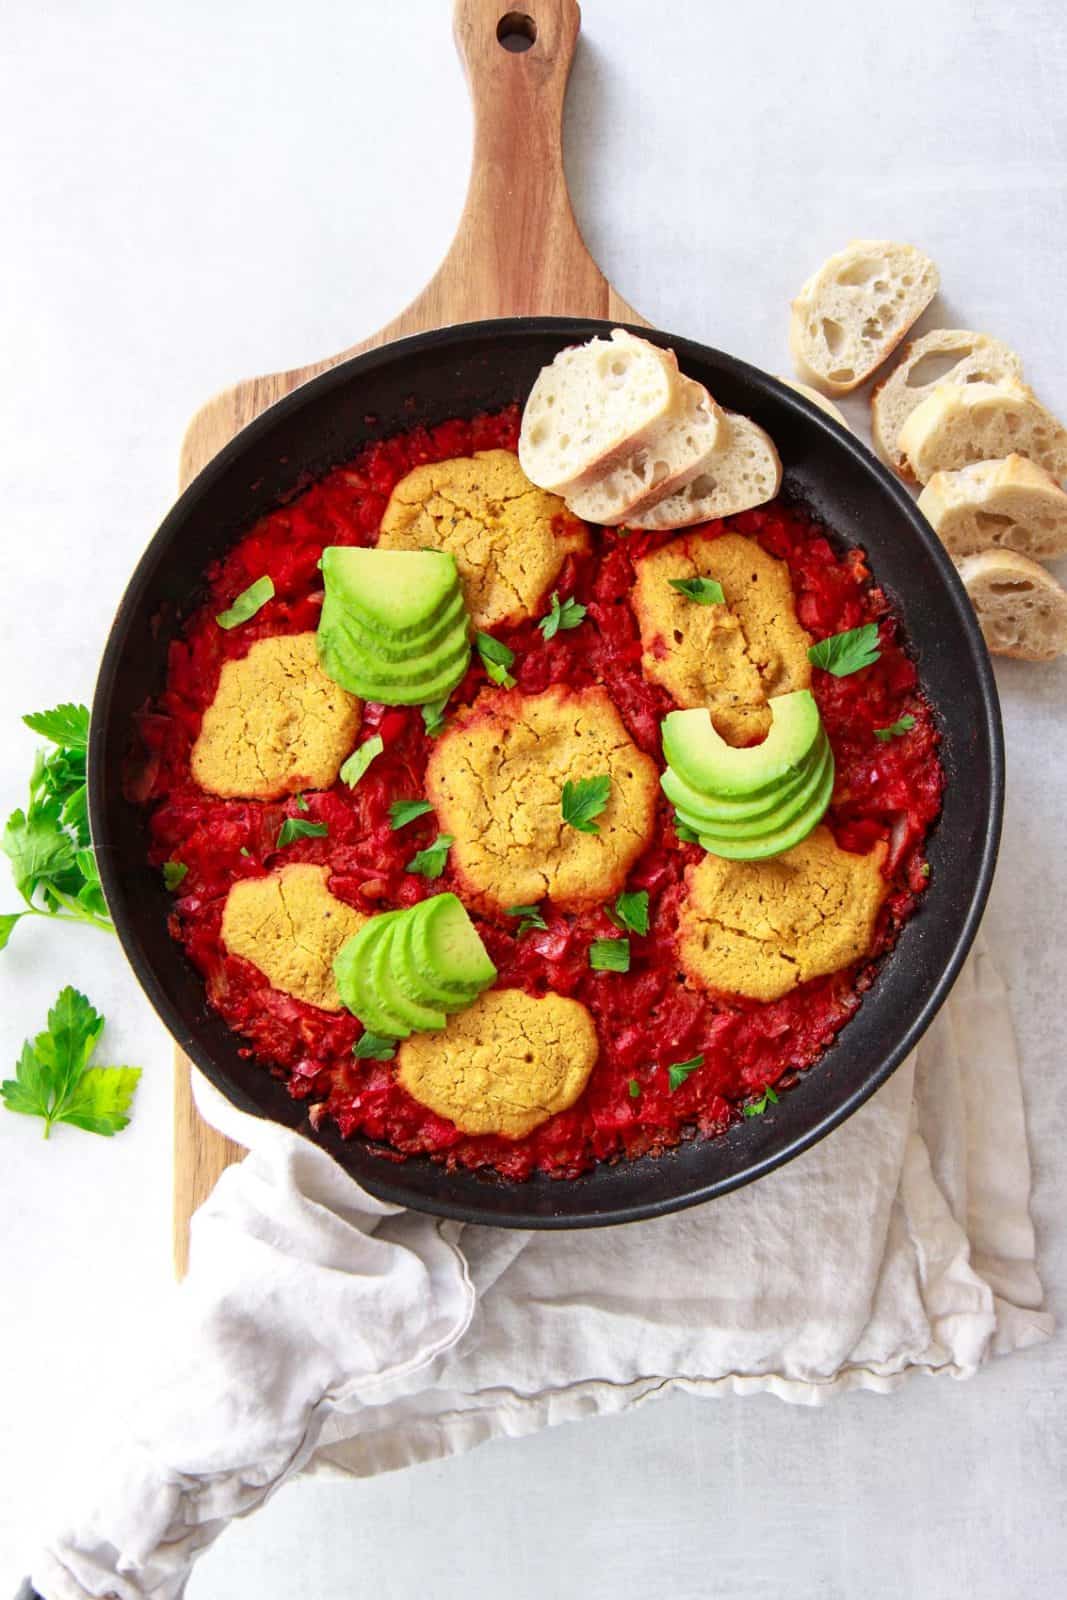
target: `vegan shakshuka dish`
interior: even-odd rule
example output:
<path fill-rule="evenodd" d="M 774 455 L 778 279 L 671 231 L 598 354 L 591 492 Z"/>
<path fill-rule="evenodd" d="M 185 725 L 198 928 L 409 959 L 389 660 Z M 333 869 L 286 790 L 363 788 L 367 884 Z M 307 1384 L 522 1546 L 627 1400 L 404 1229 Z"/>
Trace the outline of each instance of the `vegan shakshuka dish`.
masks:
<path fill-rule="evenodd" d="M 844 550 L 806 508 L 781 496 L 778 456 L 768 435 L 679 373 L 672 354 L 620 332 L 559 354 L 520 405 L 378 440 L 244 533 L 204 575 L 198 601 L 170 648 L 166 689 L 140 716 L 130 786 L 149 811 L 150 854 L 173 896 L 170 926 L 242 1049 L 306 1105 L 314 1129 L 329 1121 L 393 1161 L 417 1155 L 519 1181 L 538 1171 L 562 1178 L 722 1132 L 744 1116 L 766 1115 L 848 1021 L 928 883 L 923 843 L 941 805 L 938 734 L 901 626 L 858 547 Z"/>

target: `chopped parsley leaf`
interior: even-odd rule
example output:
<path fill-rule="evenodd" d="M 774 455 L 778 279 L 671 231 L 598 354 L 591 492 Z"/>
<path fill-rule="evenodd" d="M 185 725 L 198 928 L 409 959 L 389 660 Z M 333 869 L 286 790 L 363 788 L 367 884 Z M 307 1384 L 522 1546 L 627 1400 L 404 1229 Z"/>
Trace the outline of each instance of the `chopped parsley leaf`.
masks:
<path fill-rule="evenodd" d="M 282 824 L 276 842 L 275 848 L 282 848 L 298 839 L 305 838 L 326 837 L 329 831 L 326 824 L 307 821 L 301 818 L 287 817 Z"/>
<path fill-rule="evenodd" d="M 444 870 L 448 852 L 453 842 L 453 836 L 439 833 L 433 844 L 425 849 L 417 852 L 407 864 L 406 870 L 433 879 L 440 877 Z"/>
<path fill-rule="evenodd" d="M 358 1059 L 391 1060 L 395 1054 L 398 1040 L 369 1031 L 364 1031 L 354 1046 L 352 1053 Z"/>
<path fill-rule="evenodd" d="M 915 717 L 910 714 L 906 714 L 888 726 L 873 729 L 875 737 L 881 741 L 886 742 L 913 729 L 915 725 Z"/>
<path fill-rule="evenodd" d="M 762 1096 L 758 1099 L 744 1104 L 742 1110 L 745 1117 L 750 1117 L 763 1114 L 767 1107 L 768 1103 L 778 1103 L 779 1096 L 772 1086 L 765 1086 Z"/>
<path fill-rule="evenodd" d="M 174 891 L 181 885 L 189 870 L 186 864 L 176 860 L 169 860 L 163 863 L 163 875 L 165 887 L 169 890 Z"/>
<path fill-rule="evenodd" d="M 615 902 L 613 911 L 609 913 L 619 926 L 638 935 L 647 935 L 649 926 L 649 896 L 647 890 L 620 893 Z"/>
<path fill-rule="evenodd" d="M 574 629 L 580 625 L 587 613 L 587 608 L 570 597 L 561 605 L 557 591 L 552 593 L 549 613 L 539 621 L 537 625 L 546 642 L 555 636 L 558 631 Z"/>
<path fill-rule="evenodd" d="M 516 938 L 520 937 L 526 932 L 532 929 L 547 930 L 547 925 L 541 913 L 539 904 L 529 904 L 527 905 L 518 905 L 506 908 L 505 915 L 520 918 L 516 931 Z"/>
<path fill-rule="evenodd" d="M 389 809 L 390 825 L 393 830 L 397 830 L 405 826 L 414 820 L 434 810 L 432 803 L 426 800 L 399 800 L 391 803 Z"/>
<path fill-rule="evenodd" d="M 630 964 L 630 942 L 628 938 L 595 939 L 589 946 L 589 965 L 591 969 L 601 971 L 628 972 Z"/>
<path fill-rule="evenodd" d="M 363 742 L 346 760 L 340 769 L 339 777 L 348 787 L 355 787 L 373 762 L 384 751 L 384 742 L 380 734 L 375 734 Z"/>
<path fill-rule="evenodd" d="M 275 587 L 272 579 L 265 575 L 254 582 L 235 598 L 230 607 L 217 614 L 216 621 L 221 628 L 229 630 L 251 619 L 275 594 Z"/>
<path fill-rule="evenodd" d="M 705 1056 L 701 1053 L 683 1062 L 671 1064 L 668 1068 L 669 1089 L 672 1094 L 685 1082 L 689 1075 L 702 1065 Z"/>
<path fill-rule="evenodd" d="M 725 604 L 725 597 L 723 588 L 717 580 L 701 577 L 669 579 L 670 586 L 691 600 L 702 605 Z"/>
<path fill-rule="evenodd" d="M 828 637 L 812 645 L 807 652 L 810 662 L 837 677 L 847 676 L 873 664 L 881 657 L 878 647 L 878 626 L 872 622 Z"/>
<path fill-rule="evenodd" d="M 578 831 L 588 833 L 599 833 L 599 828 L 592 819 L 598 816 L 605 810 L 611 790 L 611 779 L 609 775 L 601 775 L 575 781 L 566 780 L 563 788 L 561 806 L 563 820 Z"/>

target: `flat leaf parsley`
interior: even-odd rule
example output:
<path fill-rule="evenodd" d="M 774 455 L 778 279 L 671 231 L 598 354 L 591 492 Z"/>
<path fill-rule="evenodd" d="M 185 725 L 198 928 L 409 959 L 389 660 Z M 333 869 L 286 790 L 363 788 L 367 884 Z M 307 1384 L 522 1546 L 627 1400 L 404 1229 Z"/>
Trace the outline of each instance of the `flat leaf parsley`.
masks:
<path fill-rule="evenodd" d="M 494 683 L 505 688 L 514 688 L 516 680 L 508 670 L 513 664 L 515 657 L 511 649 L 488 633 L 479 630 L 475 635 L 475 644 L 488 677 Z"/>
<path fill-rule="evenodd" d="M 298 817 L 287 817 L 282 823 L 274 848 L 281 849 L 298 839 L 324 837 L 328 835 L 328 826 L 324 823 L 310 822 Z"/>
<path fill-rule="evenodd" d="M 91 847 L 87 814 L 86 769 L 89 717 L 87 707 L 67 703 L 48 711 L 27 714 L 23 719 L 27 726 L 51 741 L 55 748 L 47 754 L 38 751 L 32 770 L 27 808 L 14 811 L 7 820 L 0 846 L 9 859 L 16 888 L 27 908 L 0 916 L 0 950 L 6 945 L 17 922 L 27 915 L 45 915 L 83 923 L 114 932 L 102 891 L 96 861 Z"/>
<path fill-rule="evenodd" d="M 685 1082 L 689 1075 L 702 1065 L 705 1056 L 701 1053 L 685 1061 L 671 1064 L 668 1068 L 668 1076 L 669 1089 L 672 1094 Z"/>
<path fill-rule="evenodd" d="M 339 775 L 342 781 L 350 788 L 354 788 L 365 774 L 374 760 L 384 752 L 384 742 L 380 734 L 375 734 L 364 741 L 346 760 L 341 767 Z"/>
<path fill-rule="evenodd" d="M 622 928 L 642 936 L 648 934 L 649 924 L 649 896 L 647 891 L 620 892 L 609 915 Z"/>
<path fill-rule="evenodd" d="M 453 836 L 439 833 L 433 844 L 425 849 L 417 852 L 407 864 L 406 870 L 433 879 L 440 877 L 444 870 L 448 852 L 453 842 Z"/>
<path fill-rule="evenodd" d="M 702 577 L 668 579 L 670 586 L 691 600 L 702 605 L 725 604 L 725 597 L 723 588 L 717 580 Z"/>
<path fill-rule="evenodd" d="M 541 913 L 539 904 L 525 904 L 505 908 L 505 915 L 512 917 L 518 917 L 520 920 L 515 931 L 517 939 L 531 929 L 543 930 L 547 929 L 547 925 Z"/>
<path fill-rule="evenodd" d="M 390 824 L 391 830 L 398 830 L 420 817 L 434 810 L 432 803 L 426 800 L 399 800 L 391 803 L 389 807 Z"/>
<path fill-rule="evenodd" d="M 275 587 L 272 579 L 267 575 L 256 580 L 234 599 L 230 607 L 217 614 L 216 623 L 225 630 L 229 630 L 251 619 L 275 595 Z"/>
<path fill-rule="evenodd" d="M 779 1097 L 774 1088 L 768 1085 L 764 1089 L 762 1096 L 756 1100 L 750 1101 L 743 1105 L 742 1110 L 745 1117 L 751 1117 L 764 1114 L 768 1103 L 778 1103 Z"/>
<path fill-rule="evenodd" d="M 25 1042 L 16 1069 L 16 1077 L 0 1083 L 0 1095 L 7 1110 L 44 1119 L 44 1138 L 48 1138 L 53 1124 L 64 1122 L 103 1136 L 111 1136 L 128 1126 L 128 1112 L 140 1075 L 140 1068 L 89 1066 L 104 1026 L 104 1020 L 83 994 L 68 986 L 61 991 L 48 1015 L 48 1030 Z"/>
<path fill-rule="evenodd" d="M 628 938 L 607 938 L 592 941 L 589 947 L 589 965 L 591 969 L 599 971 L 628 972 L 630 964 L 630 943 Z"/>
<path fill-rule="evenodd" d="M 882 742 L 886 742 L 911 730 L 915 725 L 915 717 L 910 714 L 906 714 L 891 724 L 873 730 L 876 738 Z"/>
<path fill-rule="evenodd" d="M 875 663 L 880 657 L 877 625 L 872 622 L 828 637 L 812 645 L 807 652 L 811 663 L 838 677 L 847 676 Z"/>
<path fill-rule="evenodd" d="M 605 810 L 611 790 L 611 779 L 608 774 L 574 781 L 567 780 L 563 787 L 561 805 L 563 820 L 578 831 L 588 833 L 599 833 L 599 828 L 593 820 Z"/>
<path fill-rule="evenodd" d="M 586 616 L 587 608 L 570 597 L 561 604 L 557 592 L 552 593 L 549 613 L 539 621 L 537 625 L 546 642 L 552 638 L 561 630 L 569 630 L 578 627 Z"/>

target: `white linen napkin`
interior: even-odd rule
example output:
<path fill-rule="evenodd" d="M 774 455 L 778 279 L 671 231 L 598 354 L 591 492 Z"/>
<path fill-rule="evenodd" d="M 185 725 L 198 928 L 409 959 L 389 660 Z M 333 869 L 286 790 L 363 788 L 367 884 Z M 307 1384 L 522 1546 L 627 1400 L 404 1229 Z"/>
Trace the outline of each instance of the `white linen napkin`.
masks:
<path fill-rule="evenodd" d="M 986 1358 L 1047 1339 L 1053 1324 L 1043 1305 L 1029 1208 L 1030 1174 L 1017 1053 L 1004 988 L 981 939 L 941 1014 L 915 1054 L 865 1107 L 820 1145 L 759 1183 L 701 1207 L 651 1222 L 575 1234 L 508 1232 L 436 1221 L 380 1203 L 356 1186 L 323 1152 L 284 1128 L 238 1113 L 201 1079 L 196 1099 L 205 1118 L 251 1151 L 245 1162 L 228 1170 L 193 1221 L 190 1273 L 170 1309 L 174 1332 L 120 1442 L 107 1451 L 95 1440 L 91 1502 L 51 1539 L 35 1567 L 35 1587 L 48 1599 L 178 1600 L 198 1552 L 296 1472 L 328 1469 L 363 1476 L 469 1448 L 496 1434 L 517 1435 L 683 1389 L 701 1395 L 769 1390 L 786 1400 L 815 1405 L 850 1387 L 889 1391 L 914 1372 L 970 1377 Z"/>

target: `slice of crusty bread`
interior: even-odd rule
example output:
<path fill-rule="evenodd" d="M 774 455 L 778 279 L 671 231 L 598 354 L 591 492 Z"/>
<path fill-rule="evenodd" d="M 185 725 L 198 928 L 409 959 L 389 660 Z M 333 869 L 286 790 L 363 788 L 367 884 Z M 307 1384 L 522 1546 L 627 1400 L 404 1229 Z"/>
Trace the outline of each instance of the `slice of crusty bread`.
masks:
<path fill-rule="evenodd" d="M 940 284 L 936 265 L 914 246 L 888 241 L 857 240 L 827 260 L 805 284 L 791 306 L 790 349 L 799 378 L 829 394 L 843 394 L 862 384 L 887 358 L 933 298 Z"/>
<path fill-rule="evenodd" d="M 1067 474 L 1067 429 L 1040 404 L 1030 388 L 1012 378 L 994 384 L 982 383 L 938 385 L 904 422 L 898 443 L 918 481 L 925 485 L 936 471 L 953 471 L 973 462 L 1002 458 L 1014 452 L 1036 461 L 1059 480 Z"/>
<path fill-rule="evenodd" d="M 1015 453 L 1003 459 L 977 462 L 951 472 L 935 472 L 918 498 L 918 506 L 953 557 L 967 556 L 991 547 L 1014 550 L 1036 559 L 1051 559 L 1067 554 L 1067 495 L 1045 468 Z"/>
<path fill-rule="evenodd" d="M 1067 652 L 1067 591 L 1049 572 L 1026 556 L 1000 549 L 970 555 L 957 562 L 957 569 L 974 606 L 987 647 L 994 653 L 1031 661 L 1047 661 Z"/>
<path fill-rule="evenodd" d="M 652 530 L 665 530 L 723 517 L 760 505 L 774 498 L 780 486 L 782 472 L 780 459 L 773 443 L 765 431 L 749 419 L 736 413 L 726 412 L 722 441 L 705 467 L 683 488 L 629 519 L 629 526 Z"/>
<path fill-rule="evenodd" d="M 676 404 L 650 441 L 611 467 L 586 488 L 568 496 L 568 508 L 585 521 L 611 526 L 620 524 L 685 485 L 700 472 L 714 452 L 725 424 L 723 413 L 704 386 L 680 375 L 676 387 Z"/>
<path fill-rule="evenodd" d="M 996 338 L 967 330 L 934 330 L 909 344 L 901 360 L 889 376 L 876 386 L 870 399 L 873 443 L 882 459 L 902 476 L 910 477 L 906 460 L 898 445 L 900 429 L 912 411 L 942 383 L 998 382 L 1006 378 L 1022 378 L 1022 362 L 1015 352 Z"/>
<path fill-rule="evenodd" d="M 522 471 L 537 487 L 566 496 L 585 488 L 617 460 L 632 454 L 650 441 L 674 406 L 678 373 L 675 355 L 618 328 L 607 339 L 595 338 L 585 344 L 565 349 L 537 376 L 523 412 L 518 451 Z"/>
<path fill-rule="evenodd" d="M 847 428 L 850 426 L 841 410 L 829 398 L 810 386 L 800 381 L 777 374 L 778 381 L 791 388 L 817 406 L 841 425 Z"/>

